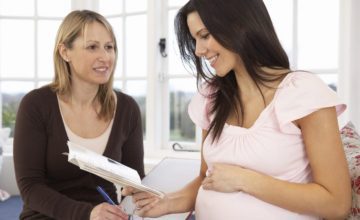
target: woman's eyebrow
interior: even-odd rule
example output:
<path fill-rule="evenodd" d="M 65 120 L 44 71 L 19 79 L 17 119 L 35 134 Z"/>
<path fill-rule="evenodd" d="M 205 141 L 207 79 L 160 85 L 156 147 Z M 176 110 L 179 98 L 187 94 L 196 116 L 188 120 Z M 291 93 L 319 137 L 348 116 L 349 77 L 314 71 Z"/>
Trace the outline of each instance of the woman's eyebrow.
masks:
<path fill-rule="evenodd" d="M 200 30 L 196 32 L 196 35 L 200 35 L 201 32 L 206 30 L 206 28 L 201 28 Z"/>

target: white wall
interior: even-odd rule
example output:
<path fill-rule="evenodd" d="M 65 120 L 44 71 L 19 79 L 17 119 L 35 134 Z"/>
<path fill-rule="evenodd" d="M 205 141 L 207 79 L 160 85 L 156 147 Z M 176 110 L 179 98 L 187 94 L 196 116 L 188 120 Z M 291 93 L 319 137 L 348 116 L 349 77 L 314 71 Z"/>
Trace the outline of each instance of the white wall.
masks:
<path fill-rule="evenodd" d="M 6 191 L 12 195 L 18 195 L 19 191 L 16 182 L 15 176 L 13 159 L 12 150 L 12 145 L 8 144 L 3 147 L 2 163 L 0 171 L 0 189 L 2 189 Z"/>
<path fill-rule="evenodd" d="M 360 128 L 360 100 L 359 96 L 360 92 L 360 12 L 360 0 L 347 0 L 345 1 L 341 1 L 340 24 L 340 60 L 339 83 L 339 94 L 344 99 L 348 106 L 347 111 L 345 112 L 343 117 L 345 121 L 351 120 L 359 132 Z"/>

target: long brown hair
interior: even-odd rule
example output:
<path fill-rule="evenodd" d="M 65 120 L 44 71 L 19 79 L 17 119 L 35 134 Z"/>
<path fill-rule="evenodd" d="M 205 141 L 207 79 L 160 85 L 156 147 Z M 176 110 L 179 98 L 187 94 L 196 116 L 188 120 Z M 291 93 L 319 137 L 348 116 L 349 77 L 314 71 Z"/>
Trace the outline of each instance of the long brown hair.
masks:
<path fill-rule="evenodd" d="M 192 12 L 197 12 L 211 35 L 225 48 L 239 55 L 241 58 L 247 71 L 259 90 L 265 103 L 265 99 L 259 85 L 267 86 L 265 82 L 271 82 L 280 80 L 286 76 L 288 72 L 278 75 L 271 74 L 263 71 L 263 67 L 268 67 L 272 69 L 290 69 L 289 61 L 286 53 L 282 47 L 278 38 L 267 10 L 262 0 L 191 0 L 180 9 L 175 19 L 175 29 L 180 52 L 183 62 L 189 65 L 191 69 L 196 70 L 197 84 L 198 88 L 205 80 L 212 88 L 213 93 L 208 96 L 212 99 L 212 103 L 210 114 L 214 114 L 214 118 L 211 122 L 209 130 L 213 135 L 213 141 L 219 138 L 222 132 L 225 122 L 232 111 L 244 119 L 243 102 L 239 94 L 241 90 L 237 84 L 234 71 L 232 70 L 224 77 L 219 77 L 211 73 L 209 69 L 195 53 L 196 42 L 191 35 L 187 22 L 187 16 Z M 244 124 L 242 119 L 240 125 Z M 236 106 L 240 105 L 240 109 Z"/>
<path fill-rule="evenodd" d="M 50 85 L 53 91 L 61 95 L 67 94 L 71 94 L 71 73 L 69 64 L 61 56 L 58 48 L 61 43 L 70 49 L 73 47 L 73 42 L 81 35 L 83 35 L 87 25 L 94 22 L 98 22 L 104 26 L 109 32 L 112 37 L 114 44 L 115 58 L 113 71 L 107 83 L 100 85 L 95 98 L 99 101 L 101 108 L 100 112 L 98 112 L 98 117 L 101 119 L 108 120 L 112 118 L 115 110 L 115 99 L 113 95 L 113 79 L 118 53 L 115 35 L 109 22 L 101 15 L 95 12 L 87 10 L 75 10 L 67 15 L 62 22 L 58 30 L 53 54 L 54 58 L 55 76 L 53 81 Z"/>

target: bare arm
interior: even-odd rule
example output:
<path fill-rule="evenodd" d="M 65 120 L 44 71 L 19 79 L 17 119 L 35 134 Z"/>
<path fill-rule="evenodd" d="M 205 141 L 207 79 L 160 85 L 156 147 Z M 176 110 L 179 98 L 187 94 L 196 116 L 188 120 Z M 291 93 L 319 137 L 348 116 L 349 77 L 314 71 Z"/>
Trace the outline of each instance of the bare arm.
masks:
<path fill-rule="evenodd" d="M 198 190 L 201 185 L 202 182 L 206 175 L 206 172 L 208 168 L 207 165 L 204 160 L 202 152 L 202 148 L 201 150 L 201 166 L 199 176 L 197 177 L 183 188 L 183 189 L 177 192 L 168 195 L 170 200 L 168 213 L 179 213 L 194 210 Z M 203 129 L 202 134 L 202 143 L 203 143 L 207 135 L 207 131 Z"/>
<path fill-rule="evenodd" d="M 231 191 L 244 191 L 264 201 L 284 208 L 295 212 L 320 216 L 324 218 L 344 218 L 347 214 L 350 208 L 351 202 L 351 187 L 349 174 L 341 140 L 339 134 L 335 108 L 325 108 L 311 114 L 294 122 L 298 125 L 302 132 L 307 154 L 311 167 L 313 175 L 313 182 L 308 184 L 298 184 L 280 180 L 257 172 L 232 165 L 224 164 L 215 164 L 210 177 L 204 180 L 204 189 L 230 192 Z"/>
<path fill-rule="evenodd" d="M 140 216 L 147 217 L 156 217 L 172 213 L 178 213 L 187 212 L 193 210 L 195 206 L 195 203 L 198 190 L 206 174 L 207 166 L 201 153 L 201 166 L 199 176 L 197 177 L 180 190 L 172 193 L 167 194 L 163 199 L 158 199 L 157 197 L 153 196 L 148 193 L 140 192 L 136 192 L 133 196 L 133 201 L 136 205 L 137 209 L 136 214 Z M 125 188 L 122 193 L 125 195 L 131 195 L 133 189 Z M 203 142 L 207 134 L 205 130 L 203 130 Z"/>

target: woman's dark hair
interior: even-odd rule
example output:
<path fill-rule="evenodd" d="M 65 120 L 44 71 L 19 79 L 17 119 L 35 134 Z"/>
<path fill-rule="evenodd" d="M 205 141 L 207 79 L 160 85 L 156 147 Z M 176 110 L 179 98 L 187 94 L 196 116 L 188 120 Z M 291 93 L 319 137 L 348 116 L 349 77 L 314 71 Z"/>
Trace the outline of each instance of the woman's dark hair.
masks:
<path fill-rule="evenodd" d="M 207 66 L 204 66 L 202 60 L 195 55 L 196 43 L 195 39 L 191 36 L 187 22 L 187 16 L 192 12 L 197 12 L 211 35 L 224 47 L 240 56 L 247 71 L 261 93 L 265 104 L 265 98 L 259 86 L 260 84 L 266 86 L 265 82 L 270 82 L 280 80 L 285 77 L 288 72 L 278 75 L 271 74 L 263 71 L 263 67 L 288 70 L 290 69 L 289 61 L 286 53 L 280 43 L 265 5 L 262 0 L 191 0 L 180 9 L 175 19 L 175 30 L 180 51 L 183 62 L 188 64 L 192 69 L 196 68 L 197 84 L 198 88 L 202 83 L 204 79 L 214 91 L 208 96 L 212 99 L 212 104 L 210 112 L 214 117 L 210 124 L 209 133 L 213 131 L 213 141 L 219 138 L 223 129 L 225 123 L 230 113 L 234 112 L 243 119 L 245 113 L 240 95 L 241 90 L 237 84 L 234 71 L 232 70 L 224 77 L 219 77 L 209 73 Z M 243 120 L 238 122 L 243 125 Z"/>

